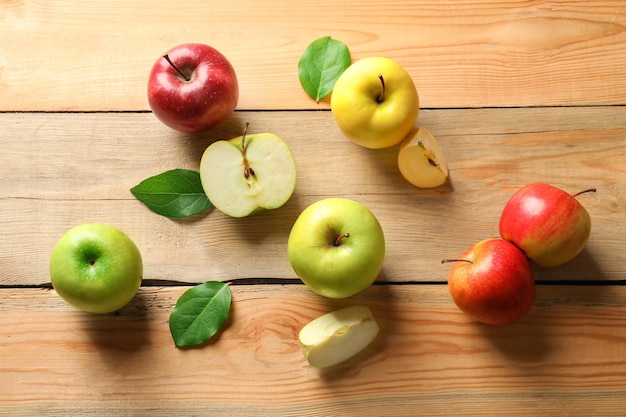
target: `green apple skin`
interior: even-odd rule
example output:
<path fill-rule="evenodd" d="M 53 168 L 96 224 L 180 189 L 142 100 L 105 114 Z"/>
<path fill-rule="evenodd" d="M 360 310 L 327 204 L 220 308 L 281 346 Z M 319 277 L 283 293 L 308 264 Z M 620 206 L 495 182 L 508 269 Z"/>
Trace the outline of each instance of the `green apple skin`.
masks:
<path fill-rule="evenodd" d="M 417 90 L 411 77 L 403 67 L 393 60 L 383 57 L 369 57 L 358 60 L 347 68 L 337 80 L 333 89 L 330 104 L 332 113 L 340 129 L 347 138 L 362 146 L 373 149 L 380 149 L 395 145 L 403 140 L 413 128 L 419 116 L 419 99 Z M 384 83 L 384 92 L 381 97 Z"/>
<path fill-rule="evenodd" d="M 591 220 L 588 212 L 575 197 L 565 191 L 551 185 L 543 183 L 531 183 L 517 190 L 506 203 L 501 214 L 499 225 L 499 229 L 501 237 L 512 242 L 522 250 L 535 266 L 547 268 L 559 266 L 572 260 L 583 250 L 590 235 L 591 229 Z"/>
<path fill-rule="evenodd" d="M 201 159 L 200 170 L 202 186 L 211 203 L 220 211 L 232 217 L 239 218 L 250 216 L 263 210 L 277 209 L 284 205 L 292 195 L 296 184 L 296 166 L 292 152 L 283 139 L 271 133 L 258 133 L 241 136 L 228 140 L 220 140 L 213 143 L 205 150 Z M 246 163 L 252 171 L 245 175 Z"/>
<path fill-rule="evenodd" d="M 365 290 L 375 281 L 382 268 L 385 255 L 385 239 L 382 227 L 372 212 L 360 202 L 344 198 L 327 198 L 316 202 L 307 207 L 296 220 L 291 230 L 288 241 L 288 259 L 295 272 L 306 285 L 317 294 L 330 298 L 346 298 Z"/>
<path fill-rule="evenodd" d="M 53 287 L 61 298 L 71 305 L 86 312 L 97 313 L 109 313 L 121 309 L 135 296 L 141 284 L 143 275 L 143 263 L 139 249 L 129 237 L 116 227 L 104 224 L 86 223 L 68 230 L 58 241 L 52 252 L 50 260 L 50 275 Z"/>

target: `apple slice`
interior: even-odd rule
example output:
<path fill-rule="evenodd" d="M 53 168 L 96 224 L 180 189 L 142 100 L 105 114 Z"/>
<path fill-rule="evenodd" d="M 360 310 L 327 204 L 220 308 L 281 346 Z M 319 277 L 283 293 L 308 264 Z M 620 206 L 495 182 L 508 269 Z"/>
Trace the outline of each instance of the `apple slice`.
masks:
<path fill-rule="evenodd" d="M 296 168 L 293 155 L 287 144 L 279 137 L 270 133 L 263 133 L 247 135 L 245 130 L 243 136 L 227 140 L 220 140 L 213 143 L 203 153 L 200 165 L 200 173 L 202 185 L 208 198 L 217 209 L 230 216 L 240 218 L 253 214 L 263 209 L 277 209 L 288 201 L 294 190 L 296 182 Z"/>
<path fill-rule="evenodd" d="M 441 148 L 438 142 L 431 133 L 424 126 L 418 126 L 412 130 L 402 142 L 400 146 L 398 157 L 398 167 L 403 177 L 410 183 L 417 187 L 424 188 L 433 188 L 441 185 L 445 183 L 448 177 L 448 167 Z"/>
<path fill-rule="evenodd" d="M 356 305 L 337 310 L 323 315 L 313 320 L 303 327 L 299 334 L 299 339 L 302 350 L 309 363 L 314 367 L 323 368 L 334 366 L 352 357 L 364 349 L 375 339 L 379 332 L 379 327 L 372 315 L 371 311 L 368 307 Z"/>

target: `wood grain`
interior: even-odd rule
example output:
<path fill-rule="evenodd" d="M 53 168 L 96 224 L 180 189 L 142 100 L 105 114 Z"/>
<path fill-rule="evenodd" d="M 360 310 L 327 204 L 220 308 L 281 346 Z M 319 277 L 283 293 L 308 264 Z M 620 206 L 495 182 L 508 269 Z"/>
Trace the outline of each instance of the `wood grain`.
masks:
<path fill-rule="evenodd" d="M 542 415 L 595 416 L 620 414 L 626 405 L 626 328 L 622 325 L 626 309 L 626 288 L 618 286 L 600 287 L 539 286 L 536 305 L 523 320 L 511 326 L 493 327 L 474 323 L 456 309 L 443 285 L 377 285 L 351 300 L 327 301 L 298 285 L 233 286 L 233 309 L 227 325 L 214 341 L 195 349 L 178 349 L 173 346 L 167 323 L 170 310 L 185 287 L 142 287 L 136 299 L 117 315 L 88 315 L 67 307 L 53 291 L 38 289 L 1 289 L 0 314 L 0 414 L 15 416 L 50 415 L 186 416 L 199 415 L 231 416 L 269 415 L 276 416 L 377 415 L 402 416 L 427 415 L 459 415 L 502 416 L 514 409 L 516 415 Z M 297 332 L 309 320 L 331 309 L 359 303 L 370 305 L 382 330 L 375 342 L 357 357 L 338 367 L 321 371 L 307 365 L 297 343 Z"/>
<path fill-rule="evenodd" d="M 229 2 L 190 0 L 178 4 L 142 0 L 132 1 L 110 0 L 105 5 L 98 1 L 52 1 L 13 0 L 0 2 L 0 39 L 4 40 L 0 53 L 0 111 L 21 111 L 148 110 L 146 95 L 147 76 L 154 61 L 171 47 L 184 42 L 202 42 L 215 46 L 231 60 L 238 74 L 241 88 L 240 109 L 312 109 L 328 107 L 326 101 L 318 105 L 304 94 L 297 77 L 297 62 L 308 44 L 320 36 L 331 36 L 348 44 L 354 61 L 367 56 L 384 55 L 400 62 L 415 79 L 424 108 L 447 108 L 552 105 L 626 104 L 626 79 L 622 74 L 626 63 L 626 6 L 621 0 L 565 1 L 512 1 L 478 2 L 473 0 L 421 1 L 390 0 L 383 3 L 373 0 L 287 2 L 271 0 L 238 0 Z"/>
<path fill-rule="evenodd" d="M 578 108 L 435 110 L 422 112 L 420 123 L 428 127 L 440 140 L 451 168 L 451 179 L 448 185 L 432 190 L 417 189 L 403 180 L 396 167 L 397 147 L 375 152 L 352 144 L 340 134 L 330 112 L 237 112 L 223 127 L 204 137 L 183 137 L 161 126 L 149 113 L 42 114 L 38 113 L 0 114 L 0 123 L 4 128 L 0 143 L 0 195 L 3 238 L 0 242 L 0 285 L 37 285 L 49 282 L 47 261 L 53 246 L 60 236 L 72 226 L 86 222 L 109 222 L 126 231 L 137 243 L 145 256 L 145 279 L 200 283 L 208 279 L 229 280 L 240 278 L 296 278 L 286 259 L 287 236 L 296 217 L 307 205 L 322 198 L 336 196 L 353 198 L 366 204 L 380 220 L 385 231 L 388 250 L 381 282 L 446 281 L 449 268 L 438 263 L 442 259 L 456 256 L 479 240 L 498 235 L 497 221 L 504 203 L 517 188 L 532 181 L 546 181 L 572 192 L 597 186 L 598 192 L 581 197 L 593 220 L 593 231 L 586 251 L 565 267 L 537 271 L 538 280 L 580 281 L 623 280 L 626 275 L 626 255 L 623 249 L 626 220 L 624 197 L 626 193 L 626 106 Z M 281 209 L 262 213 L 246 219 L 232 219 L 215 210 L 188 220 L 174 221 L 152 213 L 129 193 L 129 189 L 145 178 L 173 168 L 197 169 L 202 152 L 213 139 L 239 135 L 247 121 L 251 132 L 271 131 L 283 137 L 293 150 L 298 170 L 297 188 L 291 200 Z"/>
<path fill-rule="evenodd" d="M 156 0 L 66 1 L 0 0 L 0 391 L 0 415 L 5 416 L 285 416 L 618 416 L 626 410 L 626 207 L 626 3 L 618 0 L 558 1 L 393 0 L 295 1 L 256 0 L 163 2 Z M 445 284 L 449 268 L 438 261 L 458 254 L 481 239 L 497 236 L 499 211 L 514 190 L 531 181 L 546 181 L 571 192 L 595 186 L 598 192 L 579 197 L 592 216 L 592 235 L 583 253 L 564 267 L 536 271 L 537 299 L 529 314 L 513 326 L 493 327 L 473 322 L 454 305 Z M 304 93 L 297 78 L 297 61 L 310 41 L 327 34 L 349 45 L 353 60 L 380 54 L 396 60 L 409 71 L 419 90 L 422 110 L 419 121 L 438 137 L 450 166 L 450 183 L 433 190 L 416 189 L 404 181 L 396 167 L 397 147 L 373 152 L 350 143 L 337 129 L 326 99 L 317 104 Z M 169 220 L 148 211 L 128 190 L 143 179 L 173 168 L 197 169 L 202 152 L 213 140 L 241 135 L 247 121 L 251 132 L 271 131 L 286 139 L 296 158 L 298 178 L 295 194 L 284 207 L 237 221 L 214 210 L 187 220 Z M 294 221 L 307 204 L 332 195 L 353 198 L 366 203 L 382 223 L 387 239 L 385 266 L 375 285 L 349 300 L 330 300 L 315 295 L 297 280 L 286 259 L 287 236 Z M 114 224 L 131 235 L 144 257 L 145 279 L 136 298 L 115 315 L 88 315 L 65 304 L 49 286 L 48 259 L 56 240 L 72 226 L 90 221 Z M 154 61 L 170 47 L 185 42 L 202 42 L 215 46 L 231 60 L 239 77 L 241 96 L 238 109 L 222 126 L 202 136 L 184 136 L 165 128 L 149 111 L 146 95 L 147 76 Z M 358 303 L 370 306 L 382 328 L 380 337 L 357 358 L 323 372 L 307 365 L 297 343 L 297 332 L 307 321 L 331 309 Z M 209 280 L 230 281 L 234 304 L 227 324 L 214 340 L 196 349 L 176 349 L 167 322 L 177 298 L 192 285 Z"/>

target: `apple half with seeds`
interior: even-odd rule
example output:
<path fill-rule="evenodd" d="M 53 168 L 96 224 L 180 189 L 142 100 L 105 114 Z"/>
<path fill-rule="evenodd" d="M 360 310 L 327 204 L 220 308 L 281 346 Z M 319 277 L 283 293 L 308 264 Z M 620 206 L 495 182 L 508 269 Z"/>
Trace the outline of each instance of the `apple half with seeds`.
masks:
<path fill-rule="evenodd" d="M 208 146 L 201 159 L 200 168 L 201 183 L 208 198 L 216 208 L 229 216 L 239 218 L 248 216 L 262 210 L 276 209 L 284 205 L 292 195 L 296 185 L 296 166 L 292 152 L 283 139 L 272 133 L 246 134 L 247 126 L 242 136 L 227 140 L 219 140 Z"/>
<path fill-rule="evenodd" d="M 323 315 L 311 321 L 302 328 L 299 334 L 300 344 L 305 357 L 312 366 L 319 368 L 327 368 L 343 362 L 365 349 L 375 339 L 379 332 L 379 327 L 372 314 L 371 310 L 365 306 L 357 305 L 340 309 Z"/>
<path fill-rule="evenodd" d="M 422 126 L 418 126 L 411 131 L 401 143 L 398 155 L 398 167 L 402 175 L 408 182 L 417 187 L 424 188 L 433 188 L 441 185 L 445 183 L 448 177 L 448 166 L 442 150 L 438 142 L 432 134 L 432 133 Z"/>

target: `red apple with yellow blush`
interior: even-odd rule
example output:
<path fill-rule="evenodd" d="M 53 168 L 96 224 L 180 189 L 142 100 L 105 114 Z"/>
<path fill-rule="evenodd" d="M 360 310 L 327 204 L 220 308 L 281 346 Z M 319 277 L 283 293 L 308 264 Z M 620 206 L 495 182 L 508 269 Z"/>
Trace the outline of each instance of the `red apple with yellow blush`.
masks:
<path fill-rule="evenodd" d="M 505 240 L 496 238 L 480 241 L 463 253 L 458 259 L 445 259 L 441 262 L 452 262 L 453 266 L 449 274 L 448 287 L 451 295 L 456 305 L 469 316 L 476 320 L 487 324 L 496 325 L 510 324 L 522 318 L 532 307 L 535 297 L 535 280 L 530 264 L 524 254 L 513 244 Z"/>
<path fill-rule="evenodd" d="M 572 195 L 561 189 L 545 183 L 531 183 L 521 188 L 513 194 L 504 207 L 499 222 L 499 230 L 502 238 L 512 242 L 522 250 L 534 265 L 541 267 L 553 267 L 565 264 L 578 255 L 583 249 L 590 235 L 591 227 L 590 215 L 576 197 L 584 193 L 597 190 L 591 188 Z"/>

